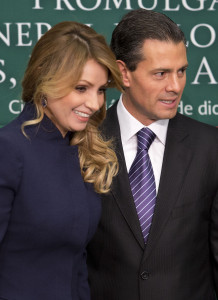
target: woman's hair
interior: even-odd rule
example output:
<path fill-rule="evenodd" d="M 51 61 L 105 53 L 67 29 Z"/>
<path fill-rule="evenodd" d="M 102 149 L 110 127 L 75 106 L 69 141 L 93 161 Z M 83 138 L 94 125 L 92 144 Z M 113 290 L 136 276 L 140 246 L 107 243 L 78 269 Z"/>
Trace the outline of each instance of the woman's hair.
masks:
<path fill-rule="evenodd" d="M 26 70 L 22 84 L 23 89 L 22 98 L 24 102 L 28 102 L 32 101 L 36 107 L 37 115 L 36 119 L 27 121 L 22 124 L 22 130 L 25 135 L 24 127 L 28 125 L 32 125 L 40 123 L 44 115 L 42 104 L 44 97 L 62 98 L 71 92 L 81 78 L 84 66 L 89 59 L 93 59 L 108 69 L 109 87 L 114 87 L 121 89 L 122 82 L 121 77 L 114 55 L 107 44 L 104 37 L 98 34 L 91 28 L 83 24 L 71 21 L 66 21 L 56 25 L 43 35 L 34 47 Z M 116 174 L 118 169 L 118 164 L 116 156 L 111 147 L 111 141 L 103 141 L 98 129 L 99 126 L 105 117 L 106 111 L 106 100 L 101 109 L 95 113 L 90 119 L 85 129 L 79 132 L 75 132 L 71 140 L 71 145 L 78 145 L 81 171 L 83 177 L 85 182 L 93 183 L 96 191 L 100 193 L 104 193 L 108 192 L 113 178 Z"/>

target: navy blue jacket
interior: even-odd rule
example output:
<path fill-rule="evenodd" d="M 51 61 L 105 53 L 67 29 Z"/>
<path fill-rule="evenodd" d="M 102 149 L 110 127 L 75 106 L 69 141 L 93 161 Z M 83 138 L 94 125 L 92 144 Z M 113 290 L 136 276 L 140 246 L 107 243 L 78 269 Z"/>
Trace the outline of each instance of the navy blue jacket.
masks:
<path fill-rule="evenodd" d="M 95 232 L 100 215 L 101 208 L 99 198 L 90 185 L 84 183 L 80 171 L 77 146 L 69 146 L 69 134 L 64 138 L 46 115 L 40 125 L 28 126 L 25 130 L 30 139 L 25 137 L 21 131 L 21 123 L 34 117 L 35 110 L 32 104 L 27 104 L 18 118 L 0 130 L 0 299 L 17 300 L 85 300 L 90 299 L 87 277 L 86 254 L 85 249 L 88 242 Z"/>

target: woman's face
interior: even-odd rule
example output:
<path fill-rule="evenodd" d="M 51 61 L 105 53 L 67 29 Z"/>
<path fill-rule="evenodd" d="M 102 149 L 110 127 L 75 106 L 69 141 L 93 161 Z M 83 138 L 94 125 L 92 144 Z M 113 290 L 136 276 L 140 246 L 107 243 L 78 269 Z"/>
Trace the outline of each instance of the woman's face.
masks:
<path fill-rule="evenodd" d="M 52 121 L 60 131 L 63 137 L 65 136 L 68 131 L 80 131 L 84 130 L 90 118 L 95 112 L 101 108 L 104 103 L 104 96 L 107 84 L 108 78 L 108 72 L 107 68 L 101 65 L 93 59 L 89 59 L 86 63 L 83 70 L 82 75 L 78 83 L 72 91 L 67 95 L 62 98 L 56 99 L 51 98 L 47 97 L 47 106 L 45 109 L 46 114 Z"/>

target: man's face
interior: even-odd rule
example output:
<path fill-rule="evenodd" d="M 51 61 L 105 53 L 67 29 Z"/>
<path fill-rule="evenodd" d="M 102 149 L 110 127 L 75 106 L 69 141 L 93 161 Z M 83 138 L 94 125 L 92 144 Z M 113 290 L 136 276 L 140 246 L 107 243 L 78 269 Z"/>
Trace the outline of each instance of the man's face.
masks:
<path fill-rule="evenodd" d="M 164 119 L 169 119 L 174 117 L 177 111 L 178 105 L 184 89 L 186 81 L 186 69 L 188 65 L 185 44 L 181 42 L 177 44 L 170 42 L 155 40 L 146 40 L 143 46 L 143 56 L 145 59 L 138 64 L 136 70 L 132 72 L 128 70 L 123 62 L 117 61 L 123 76 L 123 80 L 125 88 L 125 92 L 123 98 L 124 105 L 129 112 L 131 114 L 143 124 L 148 125 L 157 120 Z"/>

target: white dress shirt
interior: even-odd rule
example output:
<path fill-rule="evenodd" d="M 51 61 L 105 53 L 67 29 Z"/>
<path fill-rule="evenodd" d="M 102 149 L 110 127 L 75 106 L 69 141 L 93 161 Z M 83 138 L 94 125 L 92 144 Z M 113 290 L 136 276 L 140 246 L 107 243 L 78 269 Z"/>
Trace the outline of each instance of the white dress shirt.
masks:
<path fill-rule="evenodd" d="M 120 128 L 121 134 L 121 139 L 126 163 L 127 171 L 129 171 L 137 152 L 137 132 L 145 126 L 131 115 L 126 109 L 123 104 L 122 99 L 122 94 L 117 106 L 117 111 Z M 155 180 L 156 186 L 156 191 L 158 191 L 161 171 L 162 167 L 163 158 L 165 147 L 166 138 L 169 119 L 163 119 L 154 122 L 148 126 L 156 135 L 156 136 L 148 151 L 151 161 L 154 173 Z"/>

